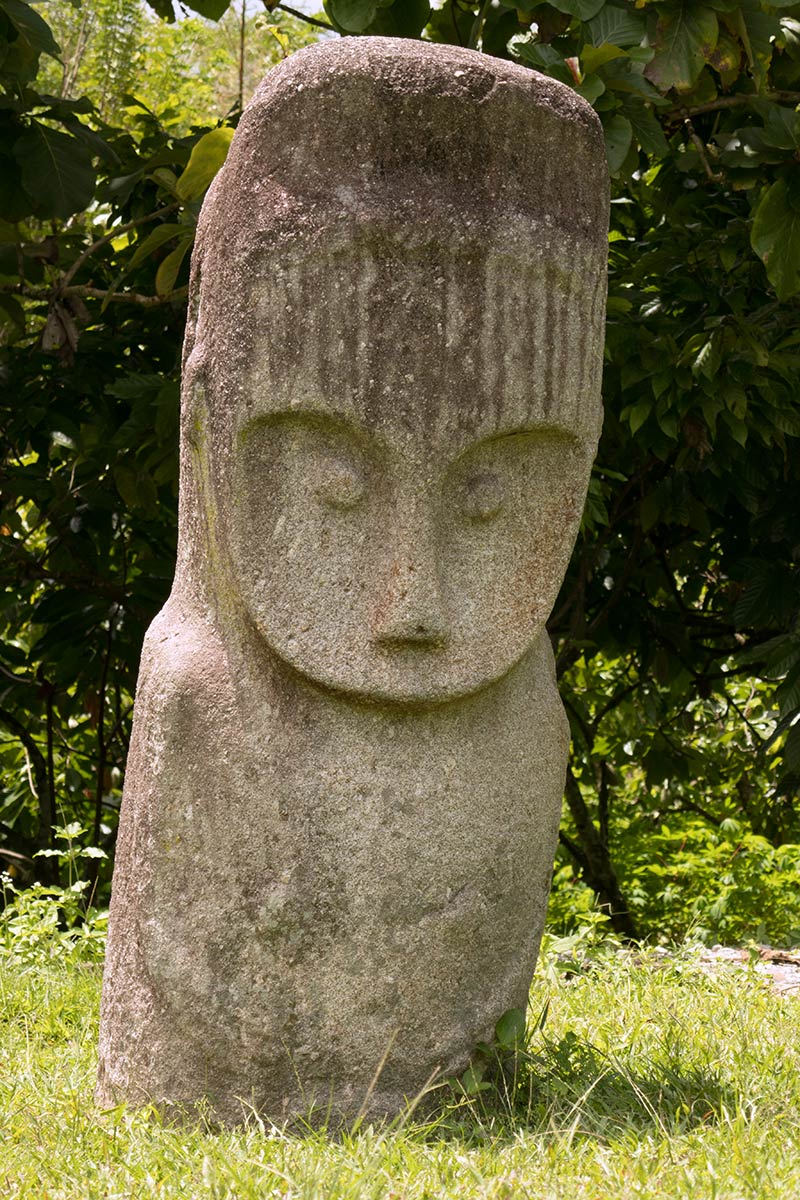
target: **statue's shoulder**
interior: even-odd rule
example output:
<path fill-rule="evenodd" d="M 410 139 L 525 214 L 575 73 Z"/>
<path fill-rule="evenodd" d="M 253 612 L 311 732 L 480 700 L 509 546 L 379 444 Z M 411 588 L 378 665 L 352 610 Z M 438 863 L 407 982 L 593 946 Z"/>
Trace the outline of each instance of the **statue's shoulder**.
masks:
<path fill-rule="evenodd" d="M 137 701 L 160 698 L 162 702 L 179 699 L 190 700 L 194 704 L 215 699 L 219 702 L 230 690 L 230 667 L 224 641 L 211 615 L 188 603 L 180 596 L 172 596 L 151 623 L 143 643 Z"/>

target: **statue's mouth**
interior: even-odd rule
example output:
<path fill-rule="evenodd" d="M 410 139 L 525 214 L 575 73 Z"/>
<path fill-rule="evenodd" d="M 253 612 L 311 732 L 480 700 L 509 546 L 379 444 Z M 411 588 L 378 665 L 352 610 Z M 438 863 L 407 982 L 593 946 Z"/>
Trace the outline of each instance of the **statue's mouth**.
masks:
<path fill-rule="evenodd" d="M 447 649 L 450 639 L 446 632 L 419 626 L 413 631 L 402 635 L 383 634 L 375 638 L 372 644 L 379 651 L 387 652 L 393 657 L 400 655 L 421 655 L 439 654 Z"/>

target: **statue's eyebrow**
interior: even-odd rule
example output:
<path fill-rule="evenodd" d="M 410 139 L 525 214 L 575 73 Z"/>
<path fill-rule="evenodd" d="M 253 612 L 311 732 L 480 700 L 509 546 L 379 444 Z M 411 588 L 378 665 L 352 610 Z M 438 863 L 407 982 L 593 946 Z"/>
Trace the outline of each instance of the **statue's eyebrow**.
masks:
<path fill-rule="evenodd" d="M 343 436 L 356 443 L 360 449 L 373 454 L 377 453 L 384 454 L 388 449 L 388 445 L 379 434 L 355 422 L 342 412 L 299 406 L 258 416 L 244 426 L 239 434 L 239 441 L 245 441 L 254 430 L 275 427 L 296 425 L 318 430 L 322 434 L 327 432 Z"/>
<path fill-rule="evenodd" d="M 579 439 L 574 431 L 562 425 L 542 422 L 532 426 L 515 426 L 491 432 L 463 445 L 449 461 L 449 469 L 475 454 L 479 454 L 486 449 L 517 439 L 527 438 L 534 442 L 546 440 L 557 440 L 563 443 L 565 448 L 578 443 Z"/>

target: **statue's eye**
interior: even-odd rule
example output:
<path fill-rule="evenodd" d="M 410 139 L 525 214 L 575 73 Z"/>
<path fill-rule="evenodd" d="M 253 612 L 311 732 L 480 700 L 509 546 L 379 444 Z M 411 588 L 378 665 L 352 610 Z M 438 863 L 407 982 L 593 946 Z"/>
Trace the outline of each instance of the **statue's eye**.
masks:
<path fill-rule="evenodd" d="M 503 487 L 497 475 L 491 472 L 483 472 L 470 475 L 464 482 L 462 507 L 465 517 L 474 522 L 488 522 L 497 517 L 502 510 L 504 503 Z"/>
<path fill-rule="evenodd" d="M 338 509 L 349 509 L 355 507 L 363 498 L 365 487 L 362 473 L 348 463 L 332 459 L 321 465 L 316 491 L 318 497 L 325 505 Z"/>

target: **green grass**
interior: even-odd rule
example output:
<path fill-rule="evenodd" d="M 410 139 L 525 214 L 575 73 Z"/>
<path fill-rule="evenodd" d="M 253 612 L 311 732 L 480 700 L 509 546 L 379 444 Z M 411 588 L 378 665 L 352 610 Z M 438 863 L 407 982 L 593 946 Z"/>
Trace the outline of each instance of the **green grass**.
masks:
<path fill-rule="evenodd" d="M 481 1093 L 482 1109 L 456 1105 L 437 1123 L 384 1131 L 368 1128 L 341 1138 L 288 1136 L 253 1123 L 232 1133 L 169 1127 L 144 1114 L 126 1111 L 98 1112 L 92 1102 L 100 977 L 98 967 L 2 968 L 0 979 L 0 1194 L 4 1200 L 83 1200 L 151 1197 L 228 1200 L 293 1198 L 421 1200 L 426 1197 L 551 1198 L 605 1200 L 616 1197 L 693 1198 L 800 1197 L 800 999 L 771 994 L 755 977 L 731 972 L 708 979 L 685 952 L 665 967 L 656 958 L 619 951 L 602 955 L 594 967 L 571 977 L 557 973 L 553 957 L 534 985 L 531 1012 L 548 1012 L 543 1028 L 530 1031 L 529 1058 L 520 1065 L 514 1094 Z"/>

